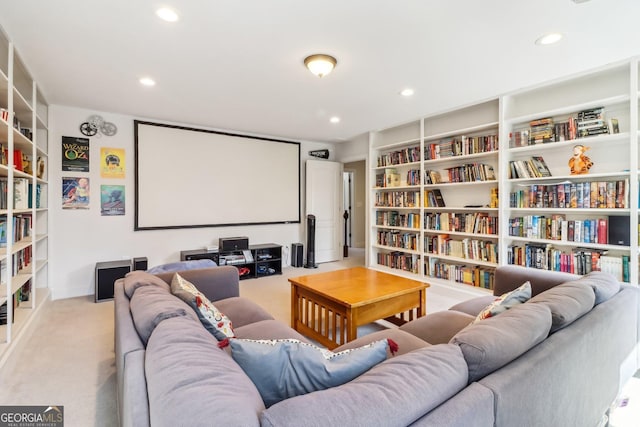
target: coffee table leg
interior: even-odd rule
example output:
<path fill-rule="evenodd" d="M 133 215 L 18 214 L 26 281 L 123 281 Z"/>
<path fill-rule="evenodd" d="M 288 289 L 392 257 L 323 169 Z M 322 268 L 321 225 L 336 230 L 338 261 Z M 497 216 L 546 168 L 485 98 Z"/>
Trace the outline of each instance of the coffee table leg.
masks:
<path fill-rule="evenodd" d="M 346 318 L 346 325 L 347 333 L 346 342 L 351 342 L 357 338 L 357 325 L 354 319 L 353 313 L 352 309 L 347 309 L 345 320 Z"/>
<path fill-rule="evenodd" d="M 418 317 L 422 317 L 426 315 L 426 289 L 424 289 L 420 291 L 420 304 L 418 310 Z"/>
<path fill-rule="evenodd" d="M 297 330 L 298 316 L 298 309 L 299 311 L 298 303 L 297 286 L 292 284 L 291 291 L 291 327 L 295 330 Z"/>

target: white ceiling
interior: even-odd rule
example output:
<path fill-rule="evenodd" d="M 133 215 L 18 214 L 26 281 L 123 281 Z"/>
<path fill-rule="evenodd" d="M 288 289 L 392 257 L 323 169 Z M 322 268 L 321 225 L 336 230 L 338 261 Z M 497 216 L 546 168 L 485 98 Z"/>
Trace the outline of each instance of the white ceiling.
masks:
<path fill-rule="evenodd" d="M 490 98 L 516 89 L 640 54 L 640 0 L 594 0 L 579 5 L 570 0 L 330 0 L 320 1 L 286 0 L 108 0 L 0 0 L 0 21 L 50 103 L 156 119 L 296 139 L 333 142 L 345 140 L 368 131 L 396 125 L 436 112 Z M 331 75 L 319 80 L 303 67 L 303 58 L 312 53 L 328 53 L 338 58 L 338 65 Z M 563 31 L 565 38 L 554 46 L 535 46 L 534 39 L 548 31 Z M 171 6 L 181 17 L 175 24 L 159 20 L 154 13 L 159 6 Z M 138 78 L 151 75 L 158 83 L 154 88 L 141 87 Z M 415 88 L 415 96 L 405 99 L 397 93 L 405 87 Z M 342 119 L 338 125 L 328 122 L 334 114 Z"/>

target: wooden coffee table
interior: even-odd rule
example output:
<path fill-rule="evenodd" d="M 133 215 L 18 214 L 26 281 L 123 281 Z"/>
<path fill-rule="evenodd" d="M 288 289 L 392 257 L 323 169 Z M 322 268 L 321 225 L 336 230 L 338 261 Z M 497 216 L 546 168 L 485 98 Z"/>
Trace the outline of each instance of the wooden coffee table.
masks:
<path fill-rule="evenodd" d="M 287 279 L 291 284 L 291 324 L 294 329 L 306 336 L 315 340 L 331 349 L 357 338 L 357 327 L 382 318 L 398 325 L 426 314 L 426 290 L 429 284 L 361 267 L 345 269 Z"/>

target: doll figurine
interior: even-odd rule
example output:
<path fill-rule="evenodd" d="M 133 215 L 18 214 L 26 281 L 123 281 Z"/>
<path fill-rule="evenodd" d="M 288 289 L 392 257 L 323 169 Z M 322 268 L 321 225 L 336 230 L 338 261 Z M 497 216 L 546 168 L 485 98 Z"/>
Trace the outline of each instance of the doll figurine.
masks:
<path fill-rule="evenodd" d="M 590 158 L 584 153 L 590 148 L 583 145 L 575 145 L 573 149 L 573 156 L 569 160 L 568 164 L 570 168 L 570 175 L 586 174 L 590 171 L 588 170 L 594 165 Z"/>

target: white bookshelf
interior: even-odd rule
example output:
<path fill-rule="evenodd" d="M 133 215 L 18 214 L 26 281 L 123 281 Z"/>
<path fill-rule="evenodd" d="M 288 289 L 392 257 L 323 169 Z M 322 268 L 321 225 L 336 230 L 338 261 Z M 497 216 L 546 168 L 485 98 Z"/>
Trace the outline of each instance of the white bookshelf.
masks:
<path fill-rule="evenodd" d="M 509 262 L 510 247 L 534 244 L 551 246 L 568 254 L 601 252 L 604 257 L 629 258 L 628 281 L 637 285 L 639 276 L 638 225 L 639 219 L 638 196 L 640 157 L 640 84 L 639 57 L 499 96 L 491 100 L 425 117 L 399 126 L 370 133 L 369 163 L 376 166 L 370 172 L 370 191 L 369 240 L 367 262 L 369 267 L 458 289 L 461 284 L 433 277 L 428 267 L 435 260 L 446 263 L 491 269 Z M 422 180 L 419 186 L 420 205 L 409 208 L 396 208 L 398 214 L 409 212 L 419 215 L 420 229 L 375 225 L 378 211 L 389 209 L 375 206 L 376 192 L 395 190 L 375 188 L 375 177 L 385 169 L 376 165 L 380 155 L 410 146 L 420 146 L 422 162 L 395 168 L 403 171 L 409 168 L 420 170 Z M 512 219 L 542 217 L 559 219 L 561 215 L 567 223 L 580 224 L 580 221 L 629 217 L 629 245 L 603 241 L 575 241 L 555 236 L 510 235 L 509 227 Z M 603 106 L 606 123 L 611 118 L 618 119 L 619 131 L 574 139 L 518 146 L 509 143 L 512 132 L 530 127 L 530 121 L 551 117 L 555 123 L 562 123 L 582 111 Z M 551 204 L 521 206 L 510 204 L 510 194 L 525 189 L 543 188 L 553 192 L 565 184 L 591 188 L 591 182 L 615 183 L 616 188 L 624 188 L 624 205 L 598 206 L 568 207 Z M 498 245 L 497 262 L 461 258 L 447 254 L 429 253 L 425 240 L 440 234 L 448 234 L 448 238 L 457 241 L 473 239 L 494 242 Z M 499 151 L 425 160 L 425 154 L 431 145 L 463 136 L 479 136 L 499 134 Z M 424 229 L 426 215 L 463 215 L 472 213 L 497 216 L 497 233 L 470 233 L 466 230 Z M 467 163 L 483 163 L 493 166 L 496 181 L 441 183 L 424 183 L 425 171 L 435 170 L 442 171 Z M 551 173 L 550 177 L 514 178 L 510 177 L 510 161 L 527 161 L 533 156 L 542 156 Z M 376 242 L 376 234 L 381 229 L 419 234 L 418 249 L 389 248 Z M 586 175 L 571 175 L 568 163 L 576 143 L 590 147 L 586 153 L 594 163 Z M 378 256 L 394 251 L 419 264 L 420 268 L 404 271 L 378 263 Z M 425 207 L 425 192 L 438 189 L 441 193 L 447 207 Z M 499 207 L 490 207 L 490 188 L 497 188 L 499 193 Z M 472 292 L 484 291 L 467 285 Z"/>
<path fill-rule="evenodd" d="M 8 111 L 8 118 L 0 121 L 0 142 L 7 153 L 7 164 L 0 165 L 0 178 L 6 182 L 7 200 L 6 208 L 0 210 L 0 221 L 4 222 L 4 229 L 6 233 L 6 244 L 0 248 L 0 304 L 6 307 L 6 323 L 0 326 L 0 364 L 7 357 L 15 342 L 30 324 L 41 307 L 48 299 L 48 253 L 49 239 L 48 184 L 46 168 L 48 164 L 48 105 L 37 84 L 32 78 L 12 43 L 0 28 L 0 107 Z M 27 207 L 14 206 L 14 181 L 24 178 L 30 188 Z M 15 219 L 30 218 L 31 226 L 26 234 L 18 239 L 13 240 Z M 19 150 L 30 162 L 30 170 L 21 171 L 13 167 L 15 150 Z M 44 173 L 39 173 L 38 158 L 45 163 Z M 13 261 L 21 258 L 21 262 Z"/>

